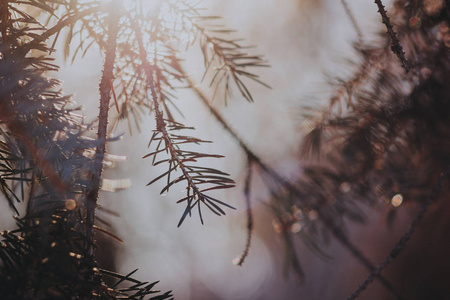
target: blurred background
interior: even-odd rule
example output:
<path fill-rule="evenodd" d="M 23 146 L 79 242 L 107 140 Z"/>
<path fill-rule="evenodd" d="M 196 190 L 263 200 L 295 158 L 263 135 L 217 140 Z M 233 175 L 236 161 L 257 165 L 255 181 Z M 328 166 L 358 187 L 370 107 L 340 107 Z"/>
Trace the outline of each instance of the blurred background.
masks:
<path fill-rule="evenodd" d="M 126 161 L 118 161 L 113 169 L 107 171 L 104 177 L 111 180 L 131 179 L 131 188 L 114 193 L 104 191 L 101 195 L 100 205 L 117 212 L 120 216 L 98 213 L 113 225 L 113 231 L 124 240 L 124 244 L 114 243 L 115 263 L 118 271 L 125 274 L 137 268 L 136 277 L 142 280 L 161 280 L 157 287 L 162 290 L 173 290 L 176 299 L 340 299 L 347 297 L 368 274 L 339 244 L 332 241 L 327 245 L 320 245 L 329 258 L 320 258 L 299 242 L 297 248 L 306 277 L 301 283 L 294 273 L 287 277 L 283 276 L 283 245 L 272 225 L 272 216 L 266 204 L 270 195 L 259 177 L 253 176 L 251 196 L 255 227 L 249 255 L 241 268 L 232 262 L 243 253 L 246 241 L 246 208 L 243 190 L 246 164 L 245 155 L 235 140 L 210 116 L 208 111 L 192 91 L 177 92 L 177 105 L 186 117 L 176 116 L 180 122 L 196 128 L 195 136 L 215 143 L 202 145 L 201 151 L 226 155 L 223 159 L 202 162 L 227 172 L 237 181 L 237 188 L 216 194 L 221 199 L 237 208 L 236 212 L 227 209 L 227 216 L 221 218 L 205 212 L 205 225 L 201 225 L 196 215 L 187 219 L 180 228 L 175 227 L 185 208 L 175 203 L 183 191 L 173 189 L 168 195 L 159 195 L 164 182 L 157 182 L 149 187 L 145 185 L 161 173 L 162 169 L 151 167 L 151 161 L 141 158 L 148 153 L 147 145 L 154 127 L 153 116 L 147 116 L 142 125 L 142 132 L 133 131 L 130 136 L 127 124 L 121 124 L 116 133 L 125 133 L 123 140 L 110 144 L 108 153 L 127 157 Z M 297 159 L 301 140 L 302 108 L 306 105 L 320 107 L 328 98 L 333 90 L 329 82 L 333 78 L 347 78 L 358 63 L 353 46 L 357 35 L 340 1 L 332 0 L 227 0 L 206 0 L 199 4 L 207 9 L 206 14 L 222 16 L 226 28 L 238 30 L 232 37 L 245 39 L 244 44 L 257 46 L 250 53 L 263 54 L 272 67 L 257 70 L 262 80 L 272 88 L 249 84 L 255 103 L 248 103 L 237 93 L 225 104 L 221 96 L 216 96 L 213 103 L 227 121 L 257 155 L 286 178 L 293 178 L 302 171 Z M 85 107 L 88 120 L 93 120 L 97 113 L 98 89 L 102 60 L 99 51 L 89 51 L 85 58 L 72 64 L 63 63 L 62 53 L 55 54 L 63 66 L 58 76 L 63 80 L 65 93 L 75 95 L 74 100 Z M 408 225 L 411 216 L 406 212 L 402 212 L 389 234 L 381 211 L 371 215 L 364 226 L 350 227 L 351 236 L 375 263 L 381 260 Z M 376 41 L 377 33 L 383 29 L 374 1 L 347 0 L 348 4 L 361 28 L 366 41 Z M 200 83 L 204 70 L 202 57 L 194 50 L 186 54 L 184 64 L 193 79 Z M 390 299 L 388 294 L 375 282 L 363 299 Z M 208 96 L 213 95 L 206 82 L 199 85 Z"/>

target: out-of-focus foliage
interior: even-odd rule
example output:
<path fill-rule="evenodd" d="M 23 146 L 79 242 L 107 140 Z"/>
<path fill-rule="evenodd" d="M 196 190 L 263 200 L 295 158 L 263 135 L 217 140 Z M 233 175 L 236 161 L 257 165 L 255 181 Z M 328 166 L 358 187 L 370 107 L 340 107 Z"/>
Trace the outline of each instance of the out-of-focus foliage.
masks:
<path fill-rule="evenodd" d="M 413 1 L 399 0 L 394 2 L 392 11 L 386 12 L 381 1 L 375 1 L 387 30 L 380 44 L 366 45 L 363 38 L 355 45 L 361 57 L 361 62 L 353 77 L 347 80 L 337 80 L 336 89 L 327 106 L 321 109 L 305 108 L 304 136 L 302 148 L 302 159 L 303 173 L 295 183 L 285 183 L 278 181 L 282 186 L 274 196 L 272 203 L 276 214 L 275 229 L 286 235 L 301 235 L 316 244 L 328 239 L 330 234 L 342 243 L 369 271 L 373 271 L 368 279 L 349 299 L 356 298 L 374 278 L 378 278 L 398 299 L 402 298 L 398 290 L 380 276 L 380 272 L 400 253 L 424 214 L 428 206 L 439 197 L 444 197 L 448 189 L 441 186 L 448 173 L 450 156 L 448 140 L 450 129 L 449 109 L 450 89 L 450 46 L 449 39 L 450 1 Z M 382 264 L 376 269 L 345 236 L 346 219 L 363 223 L 364 217 L 361 208 L 366 204 L 376 208 L 389 206 L 387 221 L 391 222 L 400 206 L 417 203 L 422 207 L 412 225 Z M 295 269 L 299 271 L 298 260 L 290 258 Z M 292 248 L 292 244 L 287 239 L 286 246 Z"/>
<path fill-rule="evenodd" d="M 258 157 L 229 124 L 210 106 L 215 117 L 238 142 L 247 155 L 250 166 L 257 166 L 266 180 L 266 184 L 272 192 L 270 204 L 275 217 L 272 223 L 275 231 L 281 235 L 285 245 L 285 272 L 292 268 L 301 279 L 305 275 L 295 249 L 294 237 L 298 237 L 317 254 L 328 257 L 320 246 L 332 237 L 342 244 L 371 274 L 349 298 L 354 299 L 376 278 L 398 299 L 403 299 L 402 292 L 380 273 L 403 249 L 426 212 L 428 205 L 449 194 L 443 183 L 448 175 L 450 155 L 448 141 L 448 134 L 450 125 L 448 116 L 450 91 L 447 83 L 450 77 L 450 33 L 449 29 L 450 1 L 394 1 L 393 10 L 387 11 L 382 2 L 377 0 L 376 4 L 387 31 L 377 44 L 366 44 L 354 17 L 358 12 L 352 11 L 345 1 L 341 0 L 359 36 L 355 47 L 360 56 L 360 64 L 350 79 L 337 79 L 334 95 L 329 99 L 328 105 L 320 109 L 307 107 L 303 110 L 305 120 L 303 124 L 304 135 L 300 160 L 303 170 L 299 178 L 287 180 Z M 388 210 L 386 222 L 391 222 L 400 207 L 415 205 L 420 208 L 411 226 L 380 265 L 376 267 L 347 235 L 346 228 L 349 221 L 360 223 L 366 221 L 362 208 L 369 206 L 378 209 L 383 206 Z M 251 214 L 249 220 L 249 239 L 253 230 Z M 248 254 L 248 244 L 240 261 Z"/>

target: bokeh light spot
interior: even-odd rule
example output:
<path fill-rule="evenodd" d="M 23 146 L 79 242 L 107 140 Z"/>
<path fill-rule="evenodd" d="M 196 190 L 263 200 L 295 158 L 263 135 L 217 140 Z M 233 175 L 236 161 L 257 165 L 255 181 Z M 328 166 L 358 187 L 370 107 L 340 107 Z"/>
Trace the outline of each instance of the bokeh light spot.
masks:
<path fill-rule="evenodd" d="M 351 189 L 351 184 L 348 182 L 344 182 L 342 183 L 341 183 L 339 188 L 342 193 L 346 193 L 350 191 Z"/>
<path fill-rule="evenodd" d="M 397 207 L 398 207 L 402 204 L 403 200 L 403 195 L 399 193 L 399 194 L 394 195 L 392 198 L 391 202 L 392 206 Z"/>
<path fill-rule="evenodd" d="M 415 29 L 419 29 L 421 27 L 422 21 L 419 17 L 415 16 L 409 19 L 409 23 L 410 27 L 414 28 Z"/>
<path fill-rule="evenodd" d="M 297 222 L 293 223 L 290 227 L 290 229 L 291 233 L 295 233 L 293 234 L 300 232 L 302 228 L 302 224 L 301 226 L 300 222 Z"/>
<path fill-rule="evenodd" d="M 67 210 L 71 210 L 75 209 L 77 205 L 75 200 L 71 199 L 67 199 L 65 202 L 65 207 Z"/>

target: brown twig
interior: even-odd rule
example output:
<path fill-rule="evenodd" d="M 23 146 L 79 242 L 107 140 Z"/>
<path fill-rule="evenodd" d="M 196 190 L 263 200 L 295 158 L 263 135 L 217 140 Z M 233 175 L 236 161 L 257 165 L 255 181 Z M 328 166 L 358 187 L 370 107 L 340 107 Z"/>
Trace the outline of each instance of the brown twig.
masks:
<path fill-rule="evenodd" d="M 118 9 L 117 1 L 111 1 L 111 10 L 109 16 L 109 21 L 108 38 L 105 56 L 105 61 L 99 88 L 100 92 L 100 104 L 98 120 L 99 124 L 98 125 L 97 137 L 99 144 L 96 149 L 92 175 L 91 188 L 87 194 L 86 208 L 87 210 L 87 237 L 89 244 L 89 249 L 88 253 L 93 256 L 94 252 L 93 243 L 95 213 L 103 168 L 103 163 L 106 147 L 107 132 L 109 105 L 111 97 L 111 82 L 114 77 L 113 73 L 116 54 L 117 36 L 119 27 L 118 27 L 120 15 Z"/>
<path fill-rule="evenodd" d="M 383 4 L 381 0 L 375 0 L 375 4 L 376 3 L 378 7 L 378 11 L 382 17 L 382 21 L 385 25 L 387 29 L 387 33 L 388 33 L 391 39 L 391 49 L 393 53 L 397 55 L 397 56 L 401 62 L 403 67 L 407 74 L 410 70 L 410 63 L 406 57 L 405 53 L 397 37 L 397 35 L 395 31 L 394 30 Z"/>
<path fill-rule="evenodd" d="M 244 193 L 246 201 L 247 209 L 247 241 L 243 253 L 240 258 L 236 265 L 242 266 L 247 256 L 248 256 L 251 245 L 251 241 L 253 232 L 253 217 L 251 205 L 250 193 L 252 169 L 252 159 L 249 157 L 247 160 L 247 175 L 245 180 Z"/>

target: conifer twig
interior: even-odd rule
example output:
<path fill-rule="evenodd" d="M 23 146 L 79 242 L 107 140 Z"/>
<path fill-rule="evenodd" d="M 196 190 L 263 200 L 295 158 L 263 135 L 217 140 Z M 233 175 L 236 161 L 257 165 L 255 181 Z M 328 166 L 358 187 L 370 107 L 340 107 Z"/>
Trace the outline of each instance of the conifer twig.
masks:
<path fill-rule="evenodd" d="M 111 8 L 108 25 L 108 38 L 105 56 L 105 61 L 101 81 L 99 86 L 100 98 L 100 103 L 98 121 L 98 128 L 97 137 L 99 144 L 96 149 L 92 177 L 91 187 L 87 195 L 87 200 L 86 204 L 87 212 L 87 237 L 90 244 L 88 246 L 90 250 L 88 254 L 93 255 L 94 253 L 93 243 L 95 211 L 100 187 L 101 178 L 103 170 L 103 162 L 106 149 L 107 130 L 109 106 L 111 95 L 112 86 L 110 84 L 114 77 L 113 73 L 116 54 L 117 37 L 119 26 L 118 0 L 110 2 Z"/>
<path fill-rule="evenodd" d="M 185 210 L 177 226 L 181 226 L 187 215 L 191 215 L 191 211 L 196 205 L 198 208 L 200 219 L 203 225 L 203 219 L 200 206 L 201 202 L 217 215 L 225 215 L 224 210 L 217 205 L 219 204 L 235 210 L 232 206 L 212 197 L 208 196 L 203 192 L 218 189 L 234 187 L 234 181 L 226 177 L 228 174 L 222 172 L 211 168 L 195 168 L 186 164 L 186 162 L 195 162 L 197 158 L 208 157 L 223 157 L 218 155 L 204 154 L 187 151 L 183 152 L 176 148 L 176 144 L 172 140 L 175 138 L 183 139 L 186 143 L 198 143 L 203 141 L 198 139 L 182 136 L 175 137 L 169 133 L 168 125 L 159 106 L 159 102 L 161 93 L 156 93 L 159 87 L 155 86 L 155 76 L 158 76 L 157 71 L 155 66 L 150 64 L 147 58 L 147 52 L 144 46 L 142 33 L 136 21 L 130 17 L 129 20 L 135 33 L 139 51 L 139 56 L 142 63 L 146 77 L 146 81 L 151 93 L 151 98 L 154 109 L 156 121 L 156 130 L 152 139 L 156 139 L 156 134 L 161 133 L 160 142 L 164 141 L 165 149 L 170 155 L 170 159 L 164 161 L 168 162 L 170 166 L 167 172 L 153 180 L 150 184 L 167 175 L 168 179 L 168 185 L 162 190 L 168 190 L 171 185 L 184 180 L 187 182 L 187 196 L 177 201 L 177 203 L 186 201 L 187 205 Z M 170 181 L 170 173 L 178 167 L 183 175 L 174 180 Z M 170 126 L 179 129 L 187 129 L 181 124 L 170 120 Z M 209 183 L 215 186 L 200 189 L 200 184 Z M 160 149 L 146 156 L 156 156 Z"/>
<path fill-rule="evenodd" d="M 248 71 L 247 68 L 252 67 L 267 67 L 269 66 L 260 55 L 249 55 L 241 50 L 248 48 L 240 45 L 237 40 L 229 40 L 216 37 L 210 34 L 208 30 L 197 23 L 193 21 L 192 26 L 198 31 L 202 37 L 201 45 L 201 49 L 203 53 L 205 66 L 204 79 L 211 68 L 211 65 L 216 57 L 219 63 L 219 67 L 215 68 L 215 73 L 212 78 L 210 85 L 216 84 L 216 91 L 221 82 L 225 79 L 225 100 L 230 91 L 230 79 L 232 79 L 242 96 L 249 102 L 253 102 L 253 98 L 249 90 L 241 79 L 242 75 L 268 88 L 271 88 L 259 79 L 259 76 Z M 214 32 L 227 33 L 232 32 L 231 30 L 211 30 Z M 209 58 L 209 49 L 212 49 L 212 54 Z"/>
<path fill-rule="evenodd" d="M 389 254 L 369 275 L 364 281 L 348 298 L 348 300 L 352 300 L 357 298 L 367 287 L 371 283 L 375 277 L 379 276 L 383 269 L 385 269 L 390 263 L 390 262 L 398 256 L 404 248 L 407 243 L 408 242 L 423 218 L 429 206 L 432 202 L 438 195 L 441 190 L 443 181 L 448 177 L 450 172 L 450 168 L 447 168 L 442 174 L 433 188 L 431 192 L 423 203 L 419 211 L 406 232 L 400 239 L 393 248 Z"/>
<path fill-rule="evenodd" d="M 251 241 L 253 232 L 253 217 L 251 203 L 251 194 L 250 190 L 251 190 L 252 167 L 252 160 L 249 156 L 247 159 L 247 175 L 245 181 L 244 193 L 246 201 L 247 209 L 247 241 L 245 246 L 244 251 L 236 265 L 242 266 L 247 256 L 248 256 L 251 245 Z"/>
<path fill-rule="evenodd" d="M 394 30 L 383 4 L 381 0 L 375 0 L 375 4 L 376 3 L 378 7 L 378 11 L 382 17 L 382 21 L 385 25 L 388 33 L 391 39 L 391 49 L 397 56 L 401 62 L 403 67 L 407 74 L 410 70 L 410 63 L 406 57 L 405 53 L 397 37 L 397 35 L 395 31 Z"/>

